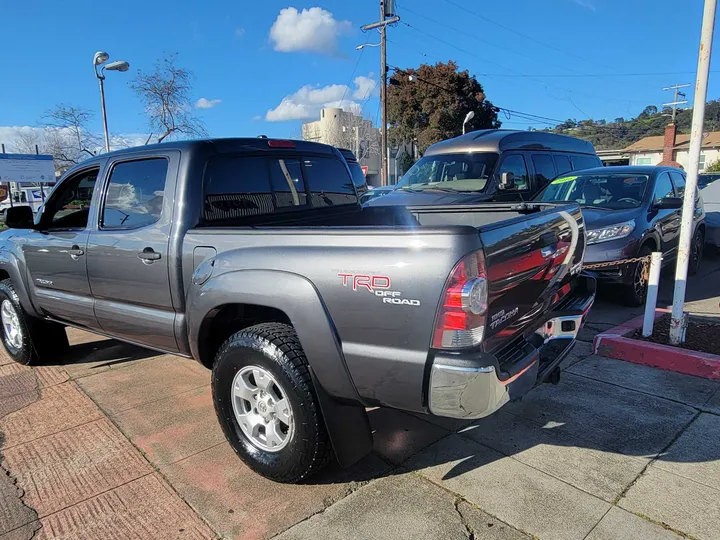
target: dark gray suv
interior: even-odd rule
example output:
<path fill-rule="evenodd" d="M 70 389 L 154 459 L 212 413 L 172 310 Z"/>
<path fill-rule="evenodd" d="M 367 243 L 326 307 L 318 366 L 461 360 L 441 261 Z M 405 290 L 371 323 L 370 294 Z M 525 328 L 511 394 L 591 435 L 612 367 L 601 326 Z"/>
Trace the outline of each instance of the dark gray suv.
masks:
<path fill-rule="evenodd" d="M 575 201 L 581 205 L 587 229 L 587 248 L 584 260 L 586 264 L 614 261 L 648 255 L 654 251 L 663 251 L 663 266 L 673 261 L 677 254 L 680 230 L 682 198 L 685 190 L 685 173 L 678 168 L 649 166 L 620 166 L 594 168 L 563 175 L 553 180 L 535 199 L 539 201 Z M 622 286 L 624 290 L 621 298 L 624 304 L 636 306 L 644 303 L 647 286 L 643 263 L 604 267 L 597 272 L 599 280 Z M 698 194 L 694 218 L 694 232 L 689 272 L 694 275 L 701 260 L 705 235 L 705 216 L 701 199 Z"/>

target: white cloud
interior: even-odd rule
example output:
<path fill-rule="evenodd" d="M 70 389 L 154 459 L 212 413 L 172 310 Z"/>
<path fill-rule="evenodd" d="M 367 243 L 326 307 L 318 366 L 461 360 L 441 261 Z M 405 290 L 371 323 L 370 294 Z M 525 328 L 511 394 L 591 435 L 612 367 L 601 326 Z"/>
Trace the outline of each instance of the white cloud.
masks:
<path fill-rule="evenodd" d="M 377 81 L 369 77 L 363 76 L 359 76 L 354 79 L 355 86 L 357 87 L 353 94 L 353 98 L 360 100 L 364 100 L 368 98 L 375 93 L 378 85 Z"/>
<path fill-rule="evenodd" d="M 332 13 L 319 7 L 313 7 L 299 11 L 294 7 L 288 7 L 281 10 L 270 30 L 270 38 L 274 45 L 274 49 L 281 52 L 307 51 L 331 54 L 337 51 L 337 37 L 351 30 L 351 23 L 347 21 L 339 21 L 335 19 Z"/>
<path fill-rule="evenodd" d="M 596 8 L 592 0 L 573 0 L 575 3 L 592 11 L 596 11 Z"/>
<path fill-rule="evenodd" d="M 369 97 L 376 89 L 378 83 L 369 77 L 359 76 L 354 79 L 354 90 L 345 85 L 334 84 L 321 87 L 309 85 L 304 86 L 294 93 L 283 98 L 278 106 L 273 109 L 268 110 L 265 116 L 266 121 L 274 122 L 296 120 L 317 119 L 322 108 L 338 108 L 360 114 L 362 109 L 362 104 L 357 102 Z"/>
<path fill-rule="evenodd" d="M 5 146 L 6 152 L 11 153 L 19 151 L 18 145 L 22 136 L 31 137 L 38 143 L 41 154 L 47 149 L 43 148 L 46 134 L 46 127 L 28 126 L 0 126 L 0 140 Z M 147 139 L 147 134 L 139 133 L 128 133 L 114 134 L 110 133 L 110 146 L 112 150 L 144 145 Z M 99 154 L 104 152 L 104 147 L 101 145 L 95 148 L 90 149 Z M 60 134 L 64 132 L 70 135 L 69 131 L 65 129 L 59 129 Z M 98 134 L 98 141 L 102 142 L 102 134 Z"/>
<path fill-rule="evenodd" d="M 209 109 L 214 107 L 223 101 L 220 99 L 209 99 L 202 97 L 195 102 L 195 107 L 199 109 Z"/>
<path fill-rule="evenodd" d="M 240 37 L 244 36 L 245 32 L 245 29 L 241 27 L 237 27 L 235 31 L 235 35 L 236 37 Z"/>

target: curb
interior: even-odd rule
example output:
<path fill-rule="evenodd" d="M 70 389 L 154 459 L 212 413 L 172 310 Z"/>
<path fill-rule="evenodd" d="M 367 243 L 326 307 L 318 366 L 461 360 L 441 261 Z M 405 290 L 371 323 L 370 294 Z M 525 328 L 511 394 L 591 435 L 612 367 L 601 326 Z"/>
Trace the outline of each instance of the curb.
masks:
<path fill-rule="evenodd" d="M 643 316 L 639 316 L 595 336 L 592 349 L 593 354 L 689 375 L 697 376 L 720 381 L 720 356 L 718 355 L 694 351 L 625 337 L 638 328 L 642 328 Z M 655 317 L 657 318 L 665 314 L 669 310 L 656 310 Z"/>

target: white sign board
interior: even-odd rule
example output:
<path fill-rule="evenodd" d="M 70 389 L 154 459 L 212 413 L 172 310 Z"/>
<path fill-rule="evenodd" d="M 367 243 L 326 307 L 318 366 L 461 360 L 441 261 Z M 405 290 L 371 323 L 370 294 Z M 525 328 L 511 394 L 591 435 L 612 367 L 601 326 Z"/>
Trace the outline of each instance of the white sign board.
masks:
<path fill-rule="evenodd" d="M 17 154 L 10 154 L 0 153 L 0 182 L 39 183 L 55 183 L 55 174 L 53 162 L 53 156 L 49 155 Z"/>

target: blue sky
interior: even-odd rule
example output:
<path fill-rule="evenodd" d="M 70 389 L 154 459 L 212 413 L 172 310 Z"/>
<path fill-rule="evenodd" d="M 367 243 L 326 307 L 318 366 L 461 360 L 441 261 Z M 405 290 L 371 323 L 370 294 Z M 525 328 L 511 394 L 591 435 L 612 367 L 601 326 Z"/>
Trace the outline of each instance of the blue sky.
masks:
<path fill-rule="evenodd" d="M 257 135 L 298 136 L 303 115 L 314 121 L 318 107 L 340 100 L 376 119 L 379 99 L 370 79 L 378 80 L 379 48 L 355 51 L 356 44 L 377 41 L 377 33 L 362 34 L 360 25 L 378 20 L 377 0 L 311 0 L 306 3 L 266 0 L 262 2 L 216 0 L 160 2 L 132 0 L 102 4 L 89 1 L 36 0 L 31 2 L 5 2 L 0 46 L 0 136 L 6 126 L 37 126 L 43 112 L 58 103 L 74 104 L 96 112 L 92 128 L 101 131 L 98 87 L 92 71 L 93 52 L 106 49 L 112 58 L 130 61 L 130 73 L 108 73 L 106 84 L 109 128 L 115 134 L 141 133 L 146 130 L 141 104 L 126 83 L 137 69 L 150 70 L 155 60 L 167 53 L 178 53 L 178 64 L 195 72 L 195 99 L 205 98 L 197 112 L 213 136 Z M 388 30 L 388 63 L 411 68 L 421 63 L 452 59 L 477 76 L 494 104 L 555 119 L 633 117 L 648 104 L 660 105 L 672 97 L 660 88 L 676 83 L 694 82 L 702 9 L 701 0 L 680 3 L 669 0 L 518 0 L 499 2 L 468 0 L 397 0 L 397 11 L 404 22 Z M 527 128 L 527 120 L 502 117 L 505 127 Z M 717 98 L 720 88 L 711 72 L 709 98 Z"/>

